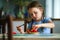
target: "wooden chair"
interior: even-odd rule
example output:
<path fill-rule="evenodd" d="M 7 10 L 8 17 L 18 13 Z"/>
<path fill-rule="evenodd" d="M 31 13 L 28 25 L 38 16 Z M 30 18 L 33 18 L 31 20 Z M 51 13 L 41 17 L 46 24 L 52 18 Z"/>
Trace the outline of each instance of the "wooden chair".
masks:
<path fill-rule="evenodd" d="M 0 24 L 2 31 L 3 36 L 3 40 L 5 40 L 5 35 L 4 37 L 5 32 L 6 20 L 2 18 L 0 18 Z"/>
<path fill-rule="evenodd" d="M 7 19 L 8 29 L 8 40 L 13 40 L 13 36 L 12 33 L 13 29 L 12 31 L 13 28 L 12 23 L 13 18 L 12 20 L 12 16 L 9 15 L 5 18 L 7 18 L 6 21 Z"/>
<path fill-rule="evenodd" d="M 2 30 L 3 38 L 1 39 L 5 40 L 5 35 L 4 35 L 6 31 L 5 27 L 6 29 L 6 22 L 8 24 L 7 29 L 8 27 L 8 40 L 12 40 L 12 17 L 9 15 L 4 18 L 2 18 L 3 14 L 2 16 L 2 10 L 4 9 L 0 9 L 0 25 Z"/>
<path fill-rule="evenodd" d="M 5 18 L 2 18 L 2 9 L 0 9 L 0 28 L 1 30 L 0 31 L 3 35 L 3 38 L 1 39 L 5 40 L 5 35 L 4 37 L 5 31 L 6 22 Z M 1 31 L 2 31 L 3 32 L 1 32 Z"/>
<path fill-rule="evenodd" d="M 5 30 L 6 27 L 6 23 L 7 24 L 7 28 L 8 32 L 7 31 L 8 35 L 8 40 L 13 40 L 12 33 L 12 28 L 13 30 L 12 25 L 12 18 L 10 15 L 6 16 L 6 18 L 0 18 L 0 25 L 2 26 L 2 30 L 3 38 L 1 39 L 6 40 L 5 37 L 6 28 Z"/>

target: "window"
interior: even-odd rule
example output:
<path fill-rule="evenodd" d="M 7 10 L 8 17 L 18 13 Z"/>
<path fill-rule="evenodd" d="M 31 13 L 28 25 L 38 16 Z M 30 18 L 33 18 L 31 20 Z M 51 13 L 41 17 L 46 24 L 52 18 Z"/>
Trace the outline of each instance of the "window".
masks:
<path fill-rule="evenodd" d="M 52 18 L 60 18 L 60 0 L 46 0 L 46 15 L 44 15 Z"/>

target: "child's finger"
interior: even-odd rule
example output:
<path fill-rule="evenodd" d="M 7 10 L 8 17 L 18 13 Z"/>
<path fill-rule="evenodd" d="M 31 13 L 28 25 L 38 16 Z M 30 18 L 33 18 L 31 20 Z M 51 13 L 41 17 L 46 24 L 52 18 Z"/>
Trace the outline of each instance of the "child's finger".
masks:
<path fill-rule="evenodd" d="M 38 28 L 35 24 L 34 26 L 33 24 L 32 29 L 34 29 Z"/>
<path fill-rule="evenodd" d="M 35 25 L 32 25 L 32 28 L 35 28 Z"/>
<path fill-rule="evenodd" d="M 16 26 L 17 28 L 22 26 Z"/>

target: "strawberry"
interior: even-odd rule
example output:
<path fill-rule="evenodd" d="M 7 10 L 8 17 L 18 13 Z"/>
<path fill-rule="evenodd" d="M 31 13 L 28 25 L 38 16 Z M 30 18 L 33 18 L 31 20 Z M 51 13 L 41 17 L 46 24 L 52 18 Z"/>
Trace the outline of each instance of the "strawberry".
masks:
<path fill-rule="evenodd" d="M 12 34 L 16 34 L 16 32 L 12 32 Z"/>
<path fill-rule="evenodd" d="M 37 30 L 31 30 L 31 32 L 37 32 Z"/>

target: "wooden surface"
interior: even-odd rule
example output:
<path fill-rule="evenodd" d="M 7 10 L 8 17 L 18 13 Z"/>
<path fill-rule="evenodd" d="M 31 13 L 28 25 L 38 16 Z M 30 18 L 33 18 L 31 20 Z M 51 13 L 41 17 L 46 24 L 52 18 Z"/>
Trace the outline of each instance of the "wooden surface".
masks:
<path fill-rule="evenodd" d="M 60 38 L 56 39 L 58 38 L 15 38 L 12 40 L 60 40 Z M 0 40 L 2 40 L 1 38 Z M 7 40 L 6 38 L 5 40 Z"/>
<path fill-rule="evenodd" d="M 45 34 L 35 34 L 37 35 L 33 34 L 14 34 L 13 37 L 14 40 L 60 40 L 60 34 L 58 33 L 54 33 L 56 34 L 47 34 L 49 35 Z M 2 34 L 0 34 L 0 40 L 2 40 Z M 7 36 L 6 38 L 6 40 L 7 40 Z M 8 35 L 4 35 L 6 36 Z"/>

